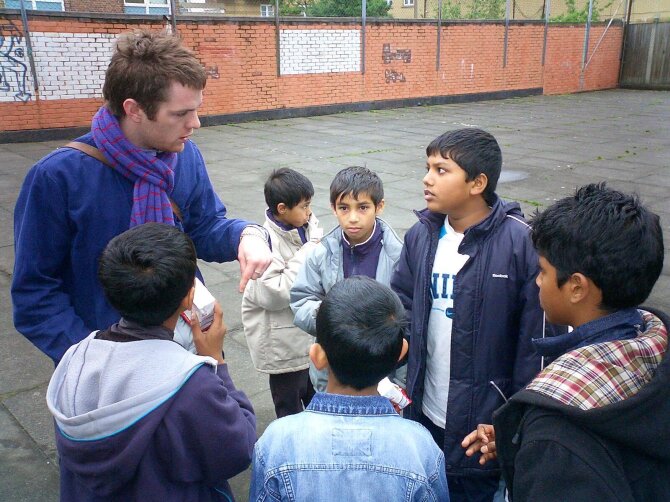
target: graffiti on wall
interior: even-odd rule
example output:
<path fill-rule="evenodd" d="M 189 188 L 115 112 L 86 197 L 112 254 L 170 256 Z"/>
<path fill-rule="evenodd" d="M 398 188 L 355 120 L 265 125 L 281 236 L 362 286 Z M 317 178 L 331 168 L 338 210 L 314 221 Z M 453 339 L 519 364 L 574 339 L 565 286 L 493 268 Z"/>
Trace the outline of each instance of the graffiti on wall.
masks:
<path fill-rule="evenodd" d="M 387 43 L 383 44 L 382 53 L 382 59 L 384 64 L 390 64 L 394 61 L 401 61 L 406 64 L 411 62 L 411 49 L 399 49 L 391 50 L 391 44 Z M 390 83 L 405 82 L 406 80 L 404 74 L 394 69 L 388 69 L 384 71 L 385 82 L 388 84 Z"/>
<path fill-rule="evenodd" d="M 385 70 L 385 79 L 386 83 L 387 83 L 405 82 L 406 80 L 404 75 L 402 72 L 398 72 L 394 70 Z"/>
<path fill-rule="evenodd" d="M 214 65 L 216 66 L 206 66 L 205 68 L 208 78 L 219 79 L 220 77 L 218 66 L 219 65 Z"/>
<path fill-rule="evenodd" d="M 394 51 L 391 50 L 391 46 L 387 43 L 388 44 L 383 44 L 382 54 L 383 64 L 390 64 L 392 61 L 397 60 L 407 63 L 411 63 L 411 49 L 397 49 Z"/>
<path fill-rule="evenodd" d="M 31 94 L 26 90 L 29 88 L 28 77 L 28 67 L 26 63 L 26 51 L 23 34 L 14 24 L 10 23 L 0 24 L 0 100 L 10 100 L 26 102 L 31 99 Z"/>

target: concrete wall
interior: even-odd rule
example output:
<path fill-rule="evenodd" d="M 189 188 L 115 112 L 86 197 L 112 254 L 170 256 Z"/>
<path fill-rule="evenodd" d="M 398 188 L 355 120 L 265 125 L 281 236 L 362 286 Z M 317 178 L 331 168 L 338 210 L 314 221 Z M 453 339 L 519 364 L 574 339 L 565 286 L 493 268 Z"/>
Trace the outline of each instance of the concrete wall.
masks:
<path fill-rule="evenodd" d="M 617 87 L 622 26 L 612 25 L 580 80 L 584 26 L 550 26 L 545 66 L 542 66 L 543 24 L 513 23 L 509 30 L 507 64 L 503 65 L 504 24 L 498 23 L 452 23 L 442 27 L 440 66 L 436 69 L 436 25 L 419 22 L 371 22 L 367 27 L 365 46 L 365 73 L 362 74 L 360 26 L 354 22 L 309 20 L 281 23 L 281 76 L 278 76 L 275 27 L 272 20 L 181 19 L 177 27 L 187 46 L 193 49 L 209 73 L 202 113 L 204 117 L 318 106 L 419 99 L 442 96 L 538 89 L 550 94 Z M 86 126 L 100 103 L 100 90 L 116 35 L 138 28 L 162 29 L 166 22 L 159 18 L 114 18 L 32 14 L 29 23 L 40 90 L 35 94 L 20 18 L 0 13 L 0 131 L 11 131 Z M 592 52 L 605 27 L 599 24 L 591 29 L 590 46 Z"/>

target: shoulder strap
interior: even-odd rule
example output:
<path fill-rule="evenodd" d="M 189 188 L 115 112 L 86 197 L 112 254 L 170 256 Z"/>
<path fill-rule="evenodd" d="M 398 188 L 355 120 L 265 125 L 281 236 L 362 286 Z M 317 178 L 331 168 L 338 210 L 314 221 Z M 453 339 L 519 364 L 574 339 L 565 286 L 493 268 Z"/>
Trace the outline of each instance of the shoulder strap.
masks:
<path fill-rule="evenodd" d="M 78 150 L 112 168 L 112 165 L 100 150 L 94 146 L 81 142 L 73 141 L 63 146 L 66 148 L 70 148 Z"/>
<path fill-rule="evenodd" d="M 97 147 L 81 142 L 73 141 L 63 146 L 66 148 L 70 148 L 78 150 L 87 155 L 94 158 L 104 164 L 111 168 L 112 164 L 107 159 L 101 151 Z M 174 214 L 179 221 L 183 221 L 183 217 L 179 206 L 170 198 L 169 198 L 172 208 Z"/>

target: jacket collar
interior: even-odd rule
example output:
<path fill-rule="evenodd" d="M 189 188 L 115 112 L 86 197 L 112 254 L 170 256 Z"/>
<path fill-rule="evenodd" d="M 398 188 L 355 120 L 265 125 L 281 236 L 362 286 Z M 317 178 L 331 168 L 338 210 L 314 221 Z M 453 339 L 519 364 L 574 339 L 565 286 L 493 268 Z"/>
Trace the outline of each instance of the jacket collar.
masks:
<path fill-rule="evenodd" d="M 342 415 L 367 415 L 371 416 L 388 415 L 393 415 L 398 416 L 393 407 L 389 399 L 381 396 L 353 396 L 318 392 L 312 399 L 306 410 L 314 412 Z"/>
<path fill-rule="evenodd" d="M 376 249 L 378 244 L 383 240 L 383 232 L 377 220 L 375 220 L 375 225 L 372 233 L 366 241 L 358 244 L 350 244 L 344 232 L 342 230 L 342 246 L 345 251 L 352 251 L 359 255 L 367 255 L 372 249 Z"/>
<path fill-rule="evenodd" d="M 654 376 L 666 353 L 668 341 L 668 331 L 662 320 L 651 313 L 644 311 L 636 311 L 636 317 L 630 311 L 636 309 L 627 309 L 598 320 L 599 324 L 590 326 L 590 332 L 601 334 L 599 343 L 594 343 L 593 337 L 581 346 L 566 353 L 555 361 L 539 374 L 526 388 L 551 398 L 565 405 L 585 410 L 602 407 L 617 402 L 625 400 L 639 392 Z M 610 337 L 609 341 L 605 340 L 605 331 L 618 332 L 621 336 L 623 324 L 635 329 L 636 337 L 622 339 Z M 630 325 L 637 317 L 640 321 L 640 325 Z M 644 333 L 639 329 L 644 325 Z"/>
<path fill-rule="evenodd" d="M 478 243 L 500 225 L 505 218 L 509 216 L 523 221 L 524 216 L 520 209 L 519 203 L 513 202 L 505 202 L 494 193 L 494 198 L 489 215 L 482 221 L 466 229 L 464 233 L 464 238 L 457 252 L 471 256 L 475 254 Z M 420 221 L 427 225 L 431 231 L 437 232 L 444 224 L 445 214 L 432 212 L 427 209 L 415 212 Z"/>
<path fill-rule="evenodd" d="M 268 220 L 278 227 L 277 228 L 288 232 L 297 228 L 292 225 L 286 224 L 278 220 L 268 207 L 266 210 L 266 216 Z"/>
<path fill-rule="evenodd" d="M 537 352 L 542 356 L 554 358 L 575 349 L 597 343 L 636 338 L 644 325 L 641 313 L 635 308 L 620 310 L 598 319 L 586 323 L 576 328 L 571 332 L 552 337 L 533 339 L 532 342 Z"/>
<path fill-rule="evenodd" d="M 387 250 L 397 245 L 398 246 L 402 247 L 402 242 L 393 229 L 381 218 L 377 217 L 376 222 L 377 228 L 381 228 L 382 238 L 382 247 Z M 337 253 L 341 247 L 341 238 L 343 234 L 339 225 L 337 225 L 326 234 L 321 241 L 321 244 L 325 246 L 331 253 Z"/>

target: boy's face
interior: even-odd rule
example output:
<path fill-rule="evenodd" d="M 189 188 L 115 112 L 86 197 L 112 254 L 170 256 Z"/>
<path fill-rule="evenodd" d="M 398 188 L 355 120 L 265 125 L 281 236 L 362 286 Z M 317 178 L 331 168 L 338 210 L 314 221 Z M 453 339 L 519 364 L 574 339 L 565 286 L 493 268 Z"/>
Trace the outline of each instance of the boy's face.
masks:
<path fill-rule="evenodd" d="M 297 205 L 289 209 L 284 203 L 280 203 L 277 209 L 278 211 L 277 218 L 284 223 L 296 227 L 301 227 L 308 223 L 309 220 L 312 213 L 311 208 L 311 199 L 302 199 Z"/>
<path fill-rule="evenodd" d="M 462 210 L 465 204 L 470 201 L 471 192 L 476 180 L 466 181 L 466 172 L 455 162 L 451 159 L 442 157 L 438 152 L 428 157 L 426 166 L 427 172 L 423 179 L 424 189 L 424 197 L 427 207 L 431 211 L 444 214 L 453 214 Z"/>
<path fill-rule="evenodd" d="M 384 204 L 383 199 L 376 207 L 369 193 L 361 192 L 356 200 L 351 194 L 344 195 L 337 199 L 333 209 L 335 215 L 341 228 L 350 244 L 355 245 L 365 242 L 371 235 L 373 231 L 375 223 L 375 217 L 382 212 Z"/>
<path fill-rule="evenodd" d="M 540 270 L 536 278 L 536 283 L 539 288 L 539 297 L 541 306 L 545 312 L 548 321 L 554 324 L 563 325 L 573 325 L 570 315 L 571 311 L 571 304 L 569 300 L 569 280 L 559 288 L 558 286 L 556 268 L 544 257 L 540 256 L 539 261 Z"/>

